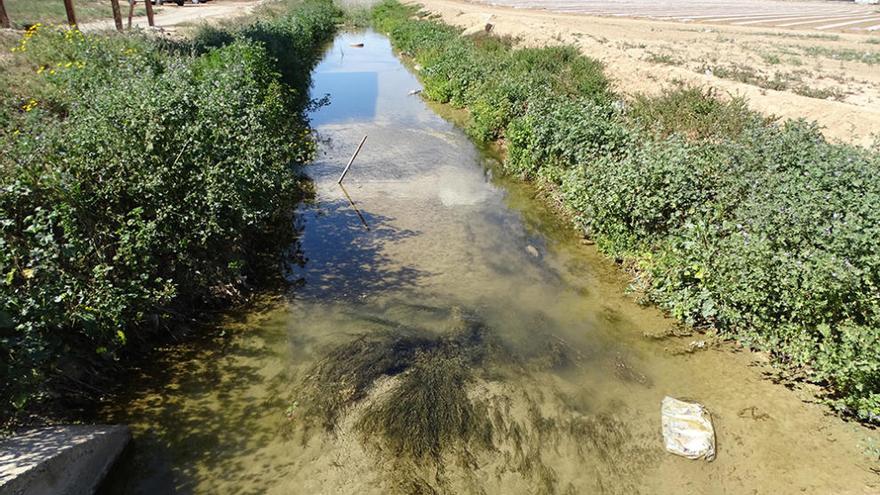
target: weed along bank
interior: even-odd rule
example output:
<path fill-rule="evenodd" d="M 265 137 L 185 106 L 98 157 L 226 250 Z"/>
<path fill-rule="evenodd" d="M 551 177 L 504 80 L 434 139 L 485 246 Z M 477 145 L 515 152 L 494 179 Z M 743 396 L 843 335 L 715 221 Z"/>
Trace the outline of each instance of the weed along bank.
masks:
<path fill-rule="evenodd" d="M 3 116 L 2 259 L 4 391 L 10 434 L 49 421 L 128 425 L 132 439 L 98 493 L 452 493 L 637 494 L 692 493 L 869 493 L 880 488 L 876 473 L 880 436 L 867 426 L 877 415 L 876 235 L 878 151 L 830 142 L 807 122 L 777 123 L 750 111 L 746 102 L 691 88 L 634 100 L 617 95 L 601 64 L 570 47 L 528 48 L 484 32 L 468 36 L 398 2 L 380 2 L 368 11 L 311 0 L 269 2 L 246 21 L 202 27 L 177 41 L 137 34 L 107 35 L 40 27 L 17 37 Z"/>

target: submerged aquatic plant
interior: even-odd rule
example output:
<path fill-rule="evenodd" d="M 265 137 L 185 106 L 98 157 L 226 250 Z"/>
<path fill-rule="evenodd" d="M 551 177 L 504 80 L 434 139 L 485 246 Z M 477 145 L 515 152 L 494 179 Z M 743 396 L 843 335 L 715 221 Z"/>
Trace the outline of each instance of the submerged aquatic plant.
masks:
<path fill-rule="evenodd" d="M 429 456 L 439 460 L 445 447 L 455 444 L 476 444 L 483 447 L 492 447 L 492 425 L 481 409 L 486 408 L 469 399 L 465 388 L 473 378 L 473 369 L 457 356 L 444 356 L 439 352 L 418 355 L 413 368 L 400 378 L 400 383 L 377 402 L 368 407 L 357 424 L 357 428 L 368 437 L 378 433 L 395 455 L 419 459 Z"/>
<path fill-rule="evenodd" d="M 386 329 L 359 336 L 353 340 L 329 349 L 324 357 L 308 375 L 305 384 L 306 394 L 309 398 L 309 412 L 311 416 L 319 418 L 325 428 L 331 429 L 337 421 L 342 409 L 366 398 L 378 378 L 402 375 L 402 384 L 426 378 L 426 367 L 443 359 L 458 360 L 464 370 L 480 363 L 491 352 L 498 352 L 501 348 L 489 342 L 488 334 L 483 326 L 475 321 L 462 320 L 461 324 L 449 334 L 439 335 L 423 330 L 401 327 Z M 465 382 L 467 377 L 461 376 L 461 384 Z"/>
<path fill-rule="evenodd" d="M 570 397 L 557 388 L 551 374 L 581 364 L 585 356 L 559 338 L 536 329 L 533 338 L 549 344 L 520 351 L 478 319 L 453 310 L 452 329 L 441 333 L 388 324 L 388 328 L 368 333 L 326 349 L 324 356 L 306 376 L 299 394 L 306 429 L 319 424 L 326 432 L 339 432 L 350 428 L 367 449 L 390 465 L 385 471 L 392 493 L 455 493 L 463 489 L 456 483 L 471 482 L 481 485 L 475 472 L 478 466 L 524 479 L 531 493 L 577 493 L 573 483 L 598 482 L 600 486 L 623 487 L 603 493 L 634 493 L 632 481 L 638 478 L 642 464 L 652 458 L 647 442 L 632 435 L 627 424 L 610 414 L 589 412 L 594 408 L 583 404 L 586 399 Z M 596 479 L 568 481 L 555 465 L 562 460 L 592 467 Z"/>
<path fill-rule="evenodd" d="M 306 378 L 306 394 L 309 399 L 308 406 L 308 414 L 321 420 L 323 426 L 328 429 L 333 429 L 340 412 L 343 408 L 364 399 L 376 380 L 384 376 L 395 376 L 410 368 L 414 364 L 417 352 L 426 352 L 438 344 L 436 340 L 410 329 L 401 328 L 397 330 L 383 330 L 373 334 L 363 335 L 349 342 L 330 349 L 324 358 Z"/>

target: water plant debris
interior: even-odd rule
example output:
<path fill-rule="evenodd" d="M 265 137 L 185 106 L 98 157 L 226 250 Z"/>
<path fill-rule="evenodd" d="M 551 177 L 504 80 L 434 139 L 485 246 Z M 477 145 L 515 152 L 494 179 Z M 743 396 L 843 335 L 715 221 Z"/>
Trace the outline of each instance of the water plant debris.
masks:
<path fill-rule="evenodd" d="M 490 466 L 495 472 L 524 479 L 533 493 L 573 493 L 569 479 L 555 468 L 562 458 L 592 468 L 600 479 L 607 477 L 608 485 L 637 477 L 642 463 L 655 459 L 658 452 L 649 447 L 650 441 L 633 435 L 625 422 L 611 414 L 596 411 L 561 389 L 550 386 L 552 374 L 580 364 L 584 357 L 561 340 L 536 330 L 540 338 L 561 343 L 529 352 L 517 352 L 490 327 L 469 313 L 453 307 L 448 330 L 440 332 L 399 326 L 365 333 L 323 350 L 323 357 L 305 374 L 295 397 L 301 397 L 298 426 L 308 430 L 307 439 L 317 432 L 357 438 L 364 449 L 388 467 L 384 474 L 399 493 L 431 493 L 454 492 L 452 470 L 456 476 L 479 477 L 478 465 Z M 634 486 L 625 481 L 624 485 L 603 493 L 633 493 Z M 601 459 L 626 459 L 626 462 L 597 462 Z"/>

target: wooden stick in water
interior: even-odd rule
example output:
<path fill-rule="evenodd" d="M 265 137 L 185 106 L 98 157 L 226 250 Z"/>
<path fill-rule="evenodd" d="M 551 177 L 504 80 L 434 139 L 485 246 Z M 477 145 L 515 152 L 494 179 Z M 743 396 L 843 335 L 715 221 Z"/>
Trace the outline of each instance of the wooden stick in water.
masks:
<path fill-rule="evenodd" d="M 341 184 L 349 170 L 351 166 L 361 149 L 367 139 L 367 135 L 365 135 L 352 156 L 347 165 L 343 171 L 336 184 Z"/>
<path fill-rule="evenodd" d="M 360 220 L 368 232 L 370 228 L 361 212 L 357 207 L 345 188 L 340 182 L 339 185 L 345 196 L 349 202 L 351 207 L 353 208 Z"/>

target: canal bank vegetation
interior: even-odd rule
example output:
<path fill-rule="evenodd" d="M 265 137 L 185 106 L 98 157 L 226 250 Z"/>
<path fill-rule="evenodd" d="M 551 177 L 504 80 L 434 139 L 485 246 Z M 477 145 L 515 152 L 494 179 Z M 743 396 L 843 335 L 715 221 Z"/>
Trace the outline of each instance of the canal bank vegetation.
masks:
<path fill-rule="evenodd" d="M 117 381 L 112 376 L 130 359 L 150 348 L 157 338 L 184 321 L 191 321 L 203 310 L 241 300 L 244 293 L 278 276 L 282 250 L 292 242 L 291 213 L 309 187 L 296 168 L 310 159 L 315 149 L 306 118 L 311 69 L 341 16 L 330 0 L 303 0 L 236 28 L 199 30 L 191 40 L 165 41 L 143 34 L 83 33 L 75 29 L 34 24 L 13 43 L 0 74 L 0 355 L 0 413 L 8 419 L 51 402 L 81 403 L 101 395 Z"/>
<path fill-rule="evenodd" d="M 391 37 L 395 47 L 413 63 L 425 87 L 426 98 L 469 110 L 468 132 L 479 140 L 500 142 L 505 150 L 505 170 L 549 186 L 583 230 L 605 253 L 637 269 L 636 285 L 648 299 L 688 325 L 717 331 L 770 354 L 786 378 L 811 381 L 828 387 L 827 401 L 838 410 L 872 422 L 880 418 L 880 170 L 880 150 L 829 142 L 815 125 L 805 121 L 773 122 L 750 110 L 742 99 L 724 98 L 702 89 L 682 88 L 657 97 L 624 101 L 612 92 L 600 64 L 569 47 L 516 48 L 512 41 L 481 33 L 469 36 L 392 0 L 373 9 L 374 26 Z"/>

